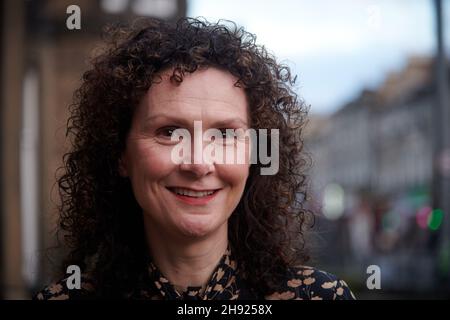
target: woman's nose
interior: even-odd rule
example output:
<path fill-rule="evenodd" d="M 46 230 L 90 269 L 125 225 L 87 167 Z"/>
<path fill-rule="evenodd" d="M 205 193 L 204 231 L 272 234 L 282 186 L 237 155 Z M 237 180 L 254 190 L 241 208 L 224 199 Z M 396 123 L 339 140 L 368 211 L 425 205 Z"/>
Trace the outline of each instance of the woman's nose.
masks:
<path fill-rule="evenodd" d="M 215 170 L 214 161 L 205 155 L 204 152 L 206 145 L 211 142 L 203 141 L 202 135 L 196 139 L 194 138 L 192 142 L 190 152 L 186 152 L 183 160 L 179 167 L 182 172 L 189 172 L 197 178 L 205 176 Z M 194 144 L 198 144 L 197 146 Z"/>
<path fill-rule="evenodd" d="M 207 175 L 214 171 L 214 164 L 204 163 L 199 164 L 191 163 L 184 163 L 180 164 L 180 170 L 183 172 L 190 173 L 196 177 L 197 178 L 199 178 Z"/>

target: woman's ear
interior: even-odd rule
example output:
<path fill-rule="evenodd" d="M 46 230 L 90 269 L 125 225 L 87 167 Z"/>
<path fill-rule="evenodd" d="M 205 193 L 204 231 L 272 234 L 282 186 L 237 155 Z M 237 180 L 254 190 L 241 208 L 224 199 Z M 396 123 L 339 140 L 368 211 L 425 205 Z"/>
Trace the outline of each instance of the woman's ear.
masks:
<path fill-rule="evenodd" d="M 127 164 L 126 159 L 124 154 L 123 153 L 119 159 L 119 163 L 118 165 L 119 175 L 122 177 L 128 177 L 129 175 L 128 176 Z"/>

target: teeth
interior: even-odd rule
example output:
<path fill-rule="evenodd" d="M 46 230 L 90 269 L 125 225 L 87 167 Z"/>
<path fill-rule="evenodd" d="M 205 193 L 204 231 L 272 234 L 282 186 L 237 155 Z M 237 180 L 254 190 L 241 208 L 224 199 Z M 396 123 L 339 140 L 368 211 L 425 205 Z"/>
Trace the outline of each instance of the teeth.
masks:
<path fill-rule="evenodd" d="M 186 189 L 178 188 L 173 188 L 173 191 L 178 194 L 192 197 L 202 197 L 210 195 L 215 192 L 213 191 L 201 191 L 199 192 Z"/>

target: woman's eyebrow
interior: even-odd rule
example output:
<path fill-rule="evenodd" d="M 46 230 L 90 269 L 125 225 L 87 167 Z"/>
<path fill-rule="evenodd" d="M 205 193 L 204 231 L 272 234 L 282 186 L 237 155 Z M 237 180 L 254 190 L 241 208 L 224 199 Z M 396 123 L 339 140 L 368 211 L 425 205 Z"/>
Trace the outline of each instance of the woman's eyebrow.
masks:
<path fill-rule="evenodd" d="M 178 117 L 170 115 L 162 114 L 156 114 L 158 115 L 153 115 L 144 119 L 145 123 L 150 123 L 157 120 L 163 120 L 170 121 L 181 124 L 189 126 L 193 126 L 193 121 L 190 121 L 185 118 Z M 234 117 L 236 118 L 231 118 L 217 121 L 212 123 L 211 127 L 223 127 L 236 125 L 240 125 L 246 127 L 248 126 L 247 122 L 239 117 Z M 200 120 L 196 120 L 194 121 L 198 121 Z"/>
<path fill-rule="evenodd" d="M 236 125 L 240 125 L 246 127 L 248 126 L 247 122 L 240 118 L 229 118 L 231 119 L 221 120 L 214 123 L 213 127 L 223 127 Z"/>
<path fill-rule="evenodd" d="M 158 114 L 156 115 L 150 116 L 145 118 L 144 122 L 147 124 L 150 124 L 155 121 L 160 120 L 170 121 L 181 124 L 186 125 L 190 124 L 189 123 L 189 121 L 184 118 L 171 116 L 163 114 Z"/>

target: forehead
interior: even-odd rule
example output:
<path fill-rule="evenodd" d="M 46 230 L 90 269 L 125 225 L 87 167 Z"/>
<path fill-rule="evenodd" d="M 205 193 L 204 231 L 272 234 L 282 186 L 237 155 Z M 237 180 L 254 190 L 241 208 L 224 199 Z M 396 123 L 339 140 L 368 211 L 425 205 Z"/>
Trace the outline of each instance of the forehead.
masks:
<path fill-rule="evenodd" d="M 247 99 L 244 89 L 235 86 L 237 79 L 227 71 L 220 70 L 216 68 L 210 67 L 209 68 L 195 71 L 194 73 L 185 73 L 182 83 L 178 84 L 169 81 L 173 70 L 167 70 L 161 74 L 161 81 L 153 84 L 150 88 L 143 102 L 146 115 L 152 115 L 156 113 L 175 113 L 178 117 L 183 115 L 196 117 L 213 116 L 218 117 L 231 113 L 242 117 L 247 121 Z"/>

